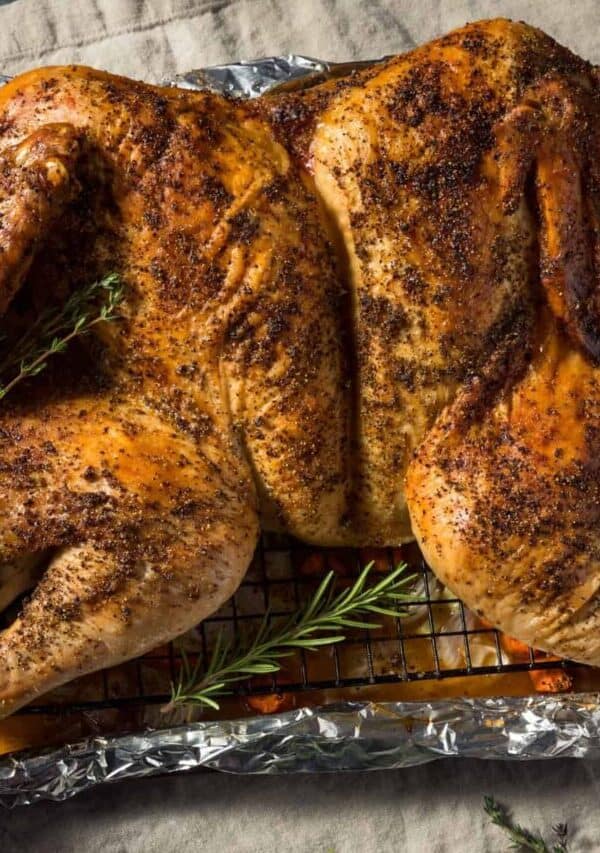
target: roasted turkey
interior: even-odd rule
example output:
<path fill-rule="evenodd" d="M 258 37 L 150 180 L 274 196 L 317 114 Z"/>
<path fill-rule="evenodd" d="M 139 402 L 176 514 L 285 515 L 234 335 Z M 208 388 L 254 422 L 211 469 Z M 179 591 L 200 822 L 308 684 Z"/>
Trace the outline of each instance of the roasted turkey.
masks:
<path fill-rule="evenodd" d="M 597 70 L 530 26 L 499 20 L 470 25 L 416 50 L 338 79 L 244 103 L 207 93 L 158 88 L 81 67 L 45 68 L 20 76 L 0 90 L 0 306 L 7 335 L 98 276 L 117 271 L 127 288 L 122 321 L 101 327 L 0 403 L 0 606 L 37 584 L 17 619 L 0 636 L 0 714 L 7 715 L 44 691 L 89 671 L 116 664 L 173 638 L 212 613 L 236 590 L 251 560 L 261 525 L 322 546 L 391 546 L 416 538 L 434 571 L 464 602 L 498 627 L 541 649 L 600 665 L 600 166 L 600 90 Z"/>

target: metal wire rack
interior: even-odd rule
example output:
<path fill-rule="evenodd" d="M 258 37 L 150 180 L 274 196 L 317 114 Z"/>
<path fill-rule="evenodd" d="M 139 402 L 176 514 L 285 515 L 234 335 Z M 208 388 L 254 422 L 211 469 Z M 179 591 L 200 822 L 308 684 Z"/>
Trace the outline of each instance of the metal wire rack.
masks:
<path fill-rule="evenodd" d="M 264 534 L 245 579 L 231 601 L 176 644 L 170 644 L 120 667 L 85 677 L 23 709 L 20 713 L 82 712 L 145 704 L 163 703 L 169 698 L 170 684 L 178 675 L 181 646 L 193 660 L 199 655 L 206 662 L 218 631 L 237 639 L 256 630 L 268 611 L 270 620 L 293 613 L 308 598 L 327 569 L 334 569 L 339 584 L 349 583 L 367 562 L 375 560 L 375 571 L 385 571 L 404 560 L 415 575 L 414 591 L 415 601 L 406 605 L 406 615 L 399 619 L 385 618 L 379 630 L 350 632 L 345 641 L 314 653 L 300 653 L 287 659 L 281 673 L 241 684 L 238 691 L 246 697 L 307 691 L 395 684 L 406 682 L 567 667 L 567 663 L 548 658 L 530 649 L 516 657 L 506 649 L 503 636 L 470 613 L 457 598 L 450 597 L 432 574 L 415 546 L 375 550 L 317 549 L 282 536 Z"/>

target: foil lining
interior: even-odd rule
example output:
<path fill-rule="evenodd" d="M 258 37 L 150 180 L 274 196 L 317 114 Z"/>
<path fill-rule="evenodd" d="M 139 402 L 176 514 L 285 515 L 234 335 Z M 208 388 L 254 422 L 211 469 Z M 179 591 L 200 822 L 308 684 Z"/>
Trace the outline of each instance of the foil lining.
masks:
<path fill-rule="evenodd" d="M 347 702 L 315 709 L 303 708 L 284 714 L 239 720 L 199 723 L 119 737 L 95 737 L 47 753 L 13 757 L 0 763 L 0 802 L 7 806 L 29 804 L 42 799 L 62 801 L 102 783 L 195 769 L 203 767 L 234 773 L 259 774 L 372 770 L 408 767 L 436 759 L 457 756 L 519 760 L 564 757 L 600 758 L 600 707 L 598 694 L 583 694 L 576 696 L 478 699 L 457 699 L 433 703 L 409 702 L 405 703 L 369 704 Z"/>
<path fill-rule="evenodd" d="M 30 804 L 43 799 L 61 801 L 101 784 L 126 779 L 205 768 L 235 773 L 284 773 L 370 770 L 406 767 L 453 756 L 526 760 L 565 757 L 600 758 L 600 695 L 590 693 L 574 695 L 535 696 L 522 698 L 450 699 L 436 702 L 372 703 L 345 702 L 317 708 L 306 707 L 280 714 L 226 721 L 197 722 L 131 734 L 87 738 L 60 748 L 24 752 L 0 759 L 0 804 L 10 806 Z M 289 55 L 196 70 L 167 81 L 169 85 L 198 90 L 205 89 L 232 97 L 252 98 L 267 93 L 275 87 L 308 78 L 310 82 L 347 72 L 372 63 L 336 64 L 296 55 Z M 0 74 L 0 86 L 10 79 Z"/>
<path fill-rule="evenodd" d="M 166 81 L 169 85 L 196 90 L 206 90 L 233 97 L 252 98 L 264 94 L 276 86 L 312 75 L 327 74 L 332 67 L 331 63 L 299 55 L 288 55 L 276 57 L 267 57 L 252 61 L 225 65 L 213 66 L 188 72 Z"/>
<path fill-rule="evenodd" d="M 249 99 L 263 95 L 277 87 L 293 85 L 295 81 L 306 80 L 316 81 L 353 72 L 363 67 L 373 65 L 375 61 L 360 61 L 349 63 L 333 63 L 304 56 L 291 54 L 286 56 L 266 57 L 251 61 L 215 66 L 194 70 L 165 81 L 168 85 L 195 90 L 206 90 L 229 97 Z"/>

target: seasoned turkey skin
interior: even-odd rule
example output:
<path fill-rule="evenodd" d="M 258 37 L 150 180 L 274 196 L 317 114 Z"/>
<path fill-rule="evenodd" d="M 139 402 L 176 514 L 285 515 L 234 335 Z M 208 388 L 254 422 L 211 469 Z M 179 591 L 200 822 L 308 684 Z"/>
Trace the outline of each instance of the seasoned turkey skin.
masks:
<path fill-rule="evenodd" d="M 416 537 L 433 568 L 455 593 L 499 627 L 541 647 L 600 664 L 594 632 L 598 578 L 597 479 L 599 316 L 598 277 L 598 72 L 545 35 L 523 24 L 501 20 L 473 24 L 412 52 L 335 81 L 250 102 L 146 85 L 81 67 L 49 68 L 26 73 L 0 90 L 0 307 L 9 336 L 26 327 L 44 307 L 108 272 L 119 272 L 127 292 L 121 319 L 80 342 L 38 378 L 22 385 L 0 405 L 0 600 L 4 604 L 42 576 L 17 620 L 0 635 L 0 714 L 7 714 L 47 690 L 81 674 L 131 658 L 183 632 L 210 614 L 235 591 L 250 562 L 261 525 L 319 545 L 392 546 Z"/>
<path fill-rule="evenodd" d="M 13 394 L 0 409 L 0 548 L 3 562 L 17 565 L 22 556 L 52 552 L 48 567 L 20 617 L 0 637 L 0 696 L 6 711 L 76 674 L 130 658 L 175 636 L 214 611 L 235 591 L 252 557 L 259 531 L 259 505 L 265 525 L 285 528 L 308 539 L 336 539 L 338 521 L 345 511 L 345 384 L 338 312 L 339 286 L 313 194 L 268 125 L 243 107 L 211 96 L 156 89 L 86 69 L 67 68 L 33 72 L 10 83 L 0 94 L 2 138 L 0 261 L 7 304 L 21 283 L 31 313 L 112 269 L 120 273 L 127 292 L 123 318 L 50 367 L 48 374 Z M 21 327 L 23 306 L 13 302 L 6 325 Z M 27 572 L 11 569 L 4 584 L 20 584 Z"/>

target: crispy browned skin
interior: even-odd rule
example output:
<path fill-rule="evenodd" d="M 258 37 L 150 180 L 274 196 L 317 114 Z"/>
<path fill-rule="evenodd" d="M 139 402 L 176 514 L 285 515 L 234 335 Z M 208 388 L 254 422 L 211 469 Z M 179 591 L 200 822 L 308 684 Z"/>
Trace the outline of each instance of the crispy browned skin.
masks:
<path fill-rule="evenodd" d="M 33 581 L 35 556 L 51 550 L 50 564 L 19 619 L 0 638 L 0 698 L 5 713 L 77 674 L 124 660 L 178 634 L 210 613 L 233 592 L 248 566 L 261 523 L 322 545 L 386 545 L 418 538 L 434 569 L 469 603 L 506 630 L 551 649 L 560 644 L 546 614 L 571 608 L 569 627 L 560 637 L 561 652 L 600 663 L 600 654 L 573 629 L 581 611 L 590 622 L 599 566 L 596 551 L 597 358 L 600 354 L 597 275 L 598 102 L 595 70 L 532 27 L 496 21 L 471 25 L 427 46 L 342 80 L 249 103 L 229 102 L 212 95 L 160 89 L 83 68 L 42 69 L 22 76 L 0 91 L 0 302 L 8 328 L 21 328 L 42 305 L 111 270 L 119 271 L 128 289 L 123 321 L 102 330 L 4 402 L 0 410 L 0 556 L 16 591 Z M 561 574 L 560 564 L 576 547 L 578 556 Z M 524 628 L 538 618 L 548 630 Z"/>
<path fill-rule="evenodd" d="M 34 306 L 64 299 L 68 290 L 114 269 L 121 274 L 127 290 L 124 320 L 86 341 L 44 377 L 10 396 L 0 410 L 0 547 L 3 563 L 52 549 L 51 563 L 21 616 L 0 638 L 0 696 L 6 712 L 60 681 L 137 654 L 175 636 L 215 610 L 236 589 L 252 556 L 258 533 L 258 502 L 267 525 L 284 527 L 306 538 L 335 537 L 337 520 L 345 512 L 345 414 L 336 280 L 314 201 L 268 125 L 245 108 L 213 97 L 152 88 L 86 69 L 54 69 L 23 75 L 0 93 L 3 166 L 0 205 L 9 212 L 0 222 L 0 284 L 7 303 L 28 271 L 25 294 Z M 4 588 L 18 593 L 31 572 L 8 568 Z M 18 326 L 22 306 L 15 304 L 8 319 Z"/>
<path fill-rule="evenodd" d="M 409 471 L 408 496 L 412 519 L 423 549 L 439 577 L 459 595 L 465 603 L 494 624 L 531 645 L 577 660 L 600 664 L 599 600 L 600 578 L 600 371 L 557 330 L 554 319 L 546 316 L 528 350 L 530 362 L 517 379 L 507 369 L 500 385 L 487 375 L 465 387 L 429 433 Z"/>

